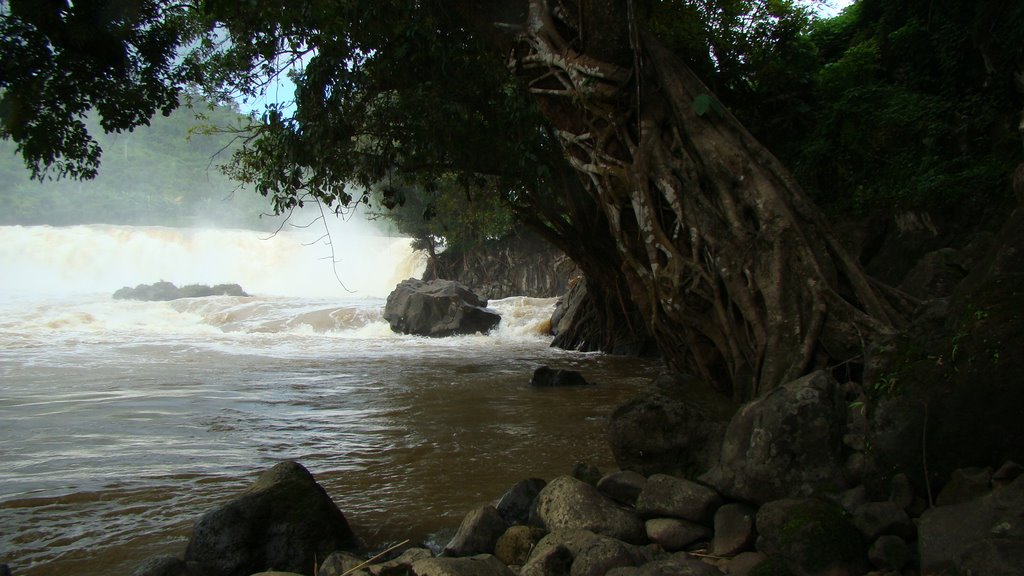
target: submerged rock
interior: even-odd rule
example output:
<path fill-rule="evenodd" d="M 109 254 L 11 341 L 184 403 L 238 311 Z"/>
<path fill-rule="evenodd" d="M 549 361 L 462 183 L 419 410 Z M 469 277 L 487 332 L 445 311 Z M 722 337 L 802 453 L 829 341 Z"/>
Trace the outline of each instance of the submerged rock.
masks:
<path fill-rule="evenodd" d="M 462 284 L 446 280 L 434 280 L 427 282 L 415 279 L 407 279 L 399 284 L 388 296 L 383 315 L 393 331 L 413 335 L 440 337 L 462 334 L 486 333 L 498 325 L 501 316 L 486 307 L 487 301 L 479 297 Z"/>
<path fill-rule="evenodd" d="M 548 530 L 582 529 L 632 543 L 640 543 L 646 539 L 644 524 L 633 511 L 620 506 L 604 496 L 594 487 L 569 476 L 561 476 L 549 483 L 539 494 L 537 504 L 538 516 Z"/>
<path fill-rule="evenodd" d="M 588 386 L 593 384 L 585 379 L 580 372 L 571 370 L 559 369 L 553 369 L 547 366 L 541 366 L 535 370 L 530 382 L 530 386 L 542 387 Z"/>

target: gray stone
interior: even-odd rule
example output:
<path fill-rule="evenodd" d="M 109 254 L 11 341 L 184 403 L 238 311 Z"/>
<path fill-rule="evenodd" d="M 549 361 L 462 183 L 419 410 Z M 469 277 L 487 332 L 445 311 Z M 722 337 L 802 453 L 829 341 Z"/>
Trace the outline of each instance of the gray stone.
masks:
<path fill-rule="evenodd" d="M 684 552 L 667 558 L 654 560 L 637 567 L 619 567 L 608 572 L 606 576 L 721 576 L 721 572 L 715 568 L 699 560 L 689 557 Z"/>
<path fill-rule="evenodd" d="M 537 514 L 544 526 L 551 531 L 567 529 L 580 529 L 587 530 L 631 543 L 641 543 L 645 537 L 643 522 L 631 511 L 616 504 L 599 493 L 596 488 L 569 476 L 560 476 L 550 483 L 539 493 L 537 501 Z"/>
<path fill-rule="evenodd" d="M 999 469 L 993 473 L 991 481 L 994 488 L 1002 487 L 1011 483 L 1024 473 L 1024 467 L 1012 461 L 1006 461 Z"/>
<path fill-rule="evenodd" d="M 972 546 L 992 538 L 997 538 L 1006 542 L 1024 542 L 1024 477 L 1019 477 L 1010 484 L 973 500 L 929 509 L 921 516 L 918 527 L 918 544 L 922 573 L 937 573 L 954 568 Z"/>
<path fill-rule="evenodd" d="M 755 522 L 756 510 L 749 506 L 738 503 L 730 503 L 720 507 L 714 515 L 714 535 L 711 548 L 712 554 L 719 556 L 733 556 L 750 548 L 756 539 Z"/>
<path fill-rule="evenodd" d="M 565 576 L 570 574 L 573 558 L 572 550 L 563 545 L 553 545 L 546 547 L 542 550 L 535 548 L 528 560 L 520 569 L 519 576 Z"/>
<path fill-rule="evenodd" d="M 444 548 L 444 556 L 471 556 L 493 553 L 495 544 L 500 536 L 506 531 L 507 525 L 494 506 L 486 505 L 473 510 L 465 516 L 455 535 Z"/>
<path fill-rule="evenodd" d="M 597 488 L 601 493 L 615 501 L 630 506 L 634 506 L 639 495 L 648 480 L 644 476 L 636 472 L 628 470 L 622 470 L 605 475 L 597 482 Z"/>
<path fill-rule="evenodd" d="M 618 567 L 639 565 L 649 560 L 640 547 L 630 545 L 621 541 L 586 530 L 571 529 L 553 531 L 539 542 L 529 560 L 523 567 L 522 574 L 528 576 L 535 574 L 548 574 L 552 572 L 538 572 L 538 564 L 551 564 L 548 551 L 566 549 L 571 555 L 571 567 L 568 573 L 572 576 L 602 576 L 612 569 Z"/>
<path fill-rule="evenodd" d="M 437 337 L 481 332 L 486 333 L 499 324 L 500 315 L 486 308 L 487 302 L 462 285 L 455 282 L 444 280 L 425 281 L 409 279 L 401 282 L 387 298 L 383 315 L 393 331 L 408 334 Z"/>
<path fill-rule="evenodd" d="M 759 552 L 743 552 L 731 559 L 725 566 L 725 573 L 731 576 L 747 576 L 758 565 L 765 561 L 768 558 L 763 554 Z"/>
<path fill-rule="evenodd" d="M 1024 568 L 1024 541 L 1016 539 L 988 538 L 975 543 L 966 549 L 956 560 L 957 573 L 967 576 L 1019 576 Z"/>
<path fill-rule="evenodd" d="M 494 555 L 506 565 L 521 565 L 525 564 L 533 547 L 547 534 L 544 530 L 536 527 L 517 525 L 509 528 L 498 540 L 495 545 Z"/>
<path fill-rule="evenodd" d="M 711 531 L 706 526 L 685 520 L 674 518 L 654 518 L 646 521 L 645 526 L 647 536 L 650 541 L 661 546 L 665 551 L 674 552 L 684 550 L 697 542 L 706 541 L 711 535 Z"/>
<path fill-rule="evenodd" d="M 317 572 L 317 576 L 340 576 L 353 570 L 358 566 L 363 564 L 365 560 L 353 554 L 342 551 L 338 551 L 331 554 L 321 562 Z"/>
<path fill-rule="evenodd" d="M 513 572 L 492 555 L 485 554 L 475 556 L 454 558 L 454 557 L 431 558 L 419 560 L 412 564 L 409 573 L 414 576 L 514 576 Z"/>
<path fill-rule="evenodd" d="M 893 535 L 906 539 L 912 539 L 915 534 L 914 526 L 904 509 L 894 502 L 887 501 L 885 502 L 871 502 L 863 504 L 856 509 L 853 520 L 855 525 L 864 536 L 868 543 L 883 535 Z"/>
<path fill-rule="evenodd" d="M 369 576 L 405 576 L 410 573 L 412 565 L 416 562 L 434 557 L 430 550 L 423 548 L 409 548 L 404 551 L 397 557 L 387 561 L 377 564 L 373 564 L 367 567 L 366 571 Z"/>
<path fill-rule="evenodd" d="M 906 474 L 900 473 L 892 477 L 891 484 L 891 488 L 889 500 L 895 503 L 907 512 L 912 507 L 915 501 L 915 492 Z"/>
<path fill-rule="evenodd" d="M 592 384 L 586 380 L 580 372 L 572 370 L 562 369 L 554 369 L 547 366 L 541 366 L 535 370 L 530 381 L 530 386 L 544 387 L 588 386 Z"/>
<path fill-rule="evenodd" d="M 186 298 L 193 298 L 215 296 L 228 296 L 245 297 L 249 295 L 237 284 L 221 284 L 212 286 L 195 284 L 178 287 L 169 282 L 161 281 L 153 284 L 140 284 L 133 288 L 129 287 L 124 287 L 116 291 L 113 295 L 113 299 L 122 299 L 148 301 L 168 301 Z"/>
<path fill-rule="evenodd" d="M 661 473 L 685 477 L 694 477 L 708 470 L 716 460 L 726 425 L 735 408 L 731 401 L 713 390 L 710 385 L 688 376 L 669 374 L 660 376 L 644 394 L 616 408 L 611 417 L 608 430 L 609 443 L 618 466 L 624 470 L 631 470 L 646 476 Z"/>
<path fill-rule="evenodd" d="M 867 495 L 865 485 L 859 485 L 843 492 L 834 499 L 843 509 L 852 514 L 862 505 L 866 502 Z"/>
<path fill-rule="evenodd" d="M 642 518 L 667 517 L 679 518 L 699 523 L 710 523 L 714 513 L 721 504 L 721 498 L 714 490 L 698 483 L 662 474 L 655 474 L 648 479 L 636 502 L 636 511 Z"/>
<path fill-rule="evenodd" d="M 185 554 L 185 561 L 203 564 L 221 576 L 245 576 L 272 567 L 276 569 L 301 572 L 309 569 L 317 559 L 327 557 L 334 551 L 355 549 L 358 543 L 344 516 L 307 470 L 296 462 L 281 462 L 263 474 L 242 494 L 221 507 L 206 513 L 196 523 Z"/>
<path fill-rule="evenodd" d="M 538 478 L 533 478 L 518 482 L 502 496 L 496 506 L 498 512 L 508 525 L 525 524 L 529 522 L 531 512 L 535 505 L 537 496 L 546 485 L 546 481 Z"/>
<path fill-rule="evenodd" d="M 899 572 L 909 563 L 912 557 L 912 552 L 906 542 L 900 537 L 893 535 L 882 535 L 869 547 L 868 554 L 869 562 L 876 568 L 893 570 Z"/>
<path fill-rule="evenodd" d="M 994 471 L 990 468 L 963 468 L 955 470 L 952 474 L 950 480 L 941 491 L 936 499 L 936 506 L 945 506 L 969 501 L 988 493 L 992 487 L 991 482 Z"/>
<path fill-rule="evenodd" d="M 846 517 L 845 512 L 837 505 L 823 500 L 808 498 L 796 498 L 770 502 L 761 507 L 756 516 L 756 524 L 760 537 L 758 541 L 759 551 L 771 556 L 777 556 L 794 574 L 809 575 L 842 574 L 861 574 L 866 572 L 866 548 L 860 532 Z"/>
<path fill-rule="evenodd" d="M 722 445 L 719 464 L 700 478 L 730 498 L 759 504 L 782 498 L 840 492 L 847 487 L 843 469 L 842 435 L 846 409 L 836 381 L 829 373 L 819 371 L 779 387 L 740 408 L 729 424 Z"/>
<path fill-rule="evenodd" d="M 582 462 L 578 462 L 574 464 L 571 472 L 571 476 L 592 486 L 596 486 L 602 476 L 600 469 L 594 465 Z"/>
<path fill-rule="evenodd" d="M 160 556 L 146 560 L 132 572 L 132 576 L 209 576 L 211 573 L 195 562 L 187 562 L 180 558 L 171 556 Z M 1 565 L 0 570 L 0 576 L 11 576 L 10 570 L 4 571 L 5 565 Z"/>

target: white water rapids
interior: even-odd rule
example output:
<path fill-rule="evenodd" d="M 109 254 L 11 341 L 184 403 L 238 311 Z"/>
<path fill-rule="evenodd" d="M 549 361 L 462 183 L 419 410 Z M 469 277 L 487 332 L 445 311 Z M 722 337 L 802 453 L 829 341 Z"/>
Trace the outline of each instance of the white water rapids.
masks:
<path fill-rule="evenodd" d="M 338 283 L 324 244 L 290 231 L 265 240 L 266 234 L 242 230 L 191 230 L 120 226 L 0 227 L 0 505 L 0 563 L 8 563 L 16 575 L 130 573 L 143 559 L 160 554 L 181 554 L 194 518 L 243 489 L 259 471 L 283 459 L 296 459 L 308 467 L 346 515 L 357 534 L 374 547 L 406 538 L 421 539 L 457 526 L 465 511 L 494 499 L 520 478 L 562 475 L 578 460 L 613 466 L 604 438 L 604 422 L 613 406 L 636 393 L 659 368 L 652 362 L 551 350 L 545 330 L 555 300 L 517 297 L 490 302 L 503 321 L 492 334 L 429 339 L 393 334 L 381 317 L 383 299 L 399 280 L 421 273 L 423 261 L 403 239 L 354 234 L 334 237 Z M 155 302 L 114 301 L 110 296 L 117 288 L 160 280 L 177 283 L 238 283 L 251 295 Z M 598 385 L 585 389 L 535 390 L 526 385 L 533 370 L 541 364 L 578 369 Z"/>

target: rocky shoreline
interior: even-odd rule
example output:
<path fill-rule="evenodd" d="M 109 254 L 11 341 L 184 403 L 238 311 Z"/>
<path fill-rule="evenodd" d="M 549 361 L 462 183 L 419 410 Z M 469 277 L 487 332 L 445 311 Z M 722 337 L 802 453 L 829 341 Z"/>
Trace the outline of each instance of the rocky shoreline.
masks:
<path fill-rule="evenodd" d="M 701 401 L 693 383 L 678 375 L 658 378 L 646 395 L 614 412 L 609 424 L 611 438 L 643 437 L 615 448 L 622 469 L 604 474 L 585 464 L 558 478 L 522 480 L 493 501 L 468 512 L 453 538 L 440 550 L 406 542 L 380 556 L 371 555 L 327 493 L 299 463 L 284 462 L 263 473 L 249 489 L 222 507 L 206 513 L 197 521 L 184 556 L 155 558 L 139 567 L 134 576 L 242 576 L 279 572 L 319 576 L 366 575 L 464 576 L 487 575 L 557 576 L 749 575 L 849 575 L 898 576 L 948 574 L 999 576 L 1017 574 L 1024 559 L 1024 468 L 1009 461 L 997 469 L 973 468 L 956 470 L 933 497 L 906 474 L 871 473 L 870 454 L 850 436 L 843 388 L 828 372 L 815 372 L 738 408 L 717 436 L 690 436 L 677 426 L 687 420 L 690 430 L 713 430 L 721 414 Z M 717 444 L 718 451 L 687 451 L 679 447 L 691 441 Z"/>
<path fill-rule="evenodd" d="M 404 574 L 419 576 L 512 576 L 599 575 L 632 576 L 805 575 L 1018 574 L 1024 550 L 1024 533 L 1019 525 L 1024 508 L 1024 479 L 1021 468 L 1011 463 L 999 468 L 958 470 L 932 507 L 923 506 L 904 475 L 894 477 L 887 499 L 868 501 L 864 485 L 834 495 L 781 498 L 759 506 L 731 500 L 706 484 L 664 474 L 645 476 L 632 471 L 615 471 L 596 478 L 592 468 L 578 465 L 572 474 L 550 480 L 528 479 L 516 484 L 497 500 L 469 512 L 451 540 L 441 551 L 404 543 L 370 557 L 340 511 L 304 467 L 290 460 L 265 471 L 248 490 L 222 507 L 205 513 L 197 522 L 184 557 L 156 557 L 138 567 L 133 576 L 239 576 L 281 574 L 382 576 Z"/>

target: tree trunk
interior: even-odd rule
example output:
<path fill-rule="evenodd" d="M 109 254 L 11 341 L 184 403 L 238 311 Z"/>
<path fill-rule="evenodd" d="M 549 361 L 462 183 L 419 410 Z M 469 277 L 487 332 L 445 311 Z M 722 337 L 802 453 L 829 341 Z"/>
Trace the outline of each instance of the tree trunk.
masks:
<path fill-rule="evenodd" d="M 559 138 L 565 153 L 607 225 L 622 278 L 653 337 L 672 368 L 695 371 L 742 401 L 813 370 L 834 363 L 857 362 L 867 344 L 889 334 L 900 320 L 899 305 L 891 291 L 872 281 L 843 249 L 824 218 L 782 166 L 720 104 L 692 72 L 635 23 L 630 2 L 529 0 L 525 25 L 519 29 L 509 62 L 524 79 Z"/>

